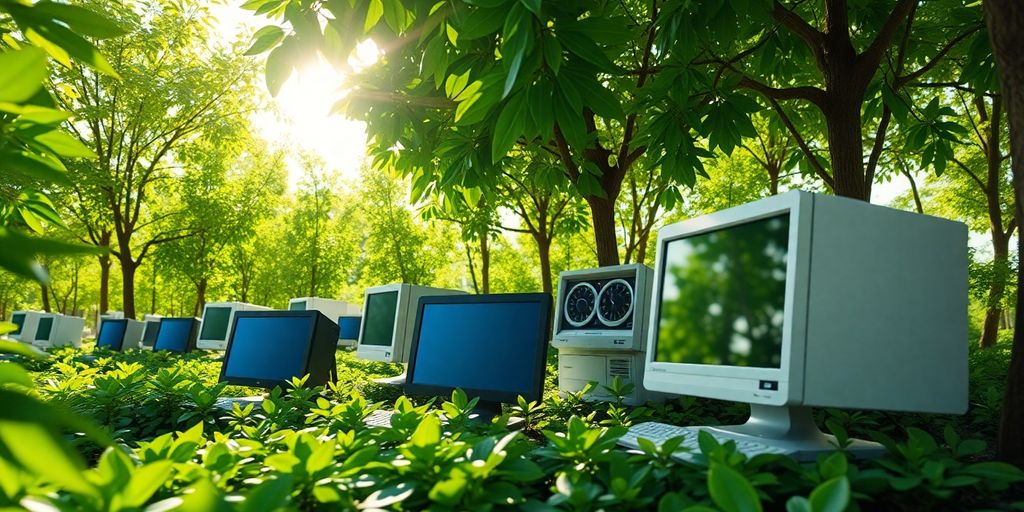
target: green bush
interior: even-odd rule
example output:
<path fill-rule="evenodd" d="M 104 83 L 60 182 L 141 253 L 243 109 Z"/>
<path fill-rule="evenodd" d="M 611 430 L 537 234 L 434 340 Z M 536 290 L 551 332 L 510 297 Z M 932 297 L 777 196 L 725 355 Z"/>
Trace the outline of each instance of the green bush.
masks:
<path fill-rule="evenodd" d="M 86 363 L 81 356 L 91 350 L 57 350 L 48 360 L 23 360 L 36 386 L 22 395 L 102 426 L 105 432 L 85 437 L 74 422 L 63 429 L 77 452 L 13 450 L 10 428 L 0 439 L 0 505 L 53 510 L 532 510 L 778 510 L 799 511 L 997 508 L 1024 509 L 1020 496 L 1024 471 L 992 460 L 991 445 L 1008 354 L 1002 347 L 972 354 L 971 410 L 963 417 L 828 410 L 818 412 L 818 420 L 841 439 L 851 435 L 879 440 L 889 449 L 889 455 L 874 461 L 854 461 L 841 450 L 802 465 L 786 457 L 767 455 L 745 458 L 731 442 L 723 444 L 704 434 L 694 463 L 682 463 L 670 457 L 678 441 L 626 453 L 615 444 L 630 424 L 651 419 L 679 424 L 735 423 L 745 420 L 745 406 L 689 397 L 637 407 L 586 402 L 581 393 L 559 397 L 550 378 L 543 402 L 513 404 L 491 424 L 467 419 L 475 400 L 458 390 L 447 400 L 399 396 L 394 389 L 373 384 L 371 379 L 398 374 L 399 366 L 356 360 L 351 352 L 339 352 L 339 382 L 324 388 L 305 389 L 297 379 L 288 390 L 274 390 L 261 405 L 222 411 L 212 406 L 218 396 L 255 394 L 258 390 L 218 385 L 219 363 L 207 354 L 177 355 L 139 351 L 124 353 L 94 352 L 97 358 Z M 380 407 L 396 410 L 390 428 L 367 428 L 362 420 Z M 511 415 L 525 418 L 523 431 L 510 432 L 506 425 Z M 608 391 L 620 397 L 630 393 L 630 386 L 615 382 Z M 20 464 L 26 454 L 47 460 L 42 464 Z"/>

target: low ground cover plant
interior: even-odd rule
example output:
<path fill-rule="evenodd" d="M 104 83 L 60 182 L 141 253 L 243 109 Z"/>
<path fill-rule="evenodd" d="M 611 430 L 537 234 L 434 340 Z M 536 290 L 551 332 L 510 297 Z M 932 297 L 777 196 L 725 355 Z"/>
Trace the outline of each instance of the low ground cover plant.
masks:
<path fill-rule="evenodd" d="M 1024 510 L 1024 471 L 992 459 L 991 446 L 1002 392 L 1000 375 L 1005 375 L 1009 351 L 998 349 L 972 353 L 971 408 L 964 417 L 829 410 L 818 411 L 819 424 L 842 440 L 853 436 L 881 441 L 890 453 L 878 460 L 856 461 L 840 450 L 805 465 L 774 454 L 745 458 L 734 446 L 703 435 L 693 463 L 672 459 L 677 441 L 629 452 L 616 448 L 616 441 L 633 423 L 654 420 L 677 424 L 725 424 L 743 422 L 748 411 L 744 405 L 685 397 L 639 407 L 585 401 L 585 392 L 560 397 L 550 377 L 542 402 L 512 404 L 491 424 L 468 419 L 476 400 L 459 391 L 446 398 L 406 397 L 396 388 L 377 385 L 371 379 L 399 374 L 399 366 L 358 360 L 350 352 L 339 352 L 339 381 L 324 388 L 305 388 L 297 378 L 288 389 L 273 389 L 262 404 L 222 410 L 213 406 L 218 397 L 259 394 L 262 390 L 217 384 L 220 362 L 205 352 L 183 355 L 137 351 L 116 354 L 91 349 L 59 349 L 45 359 L 23 356 L 0 366 L 3 408 L 25 407 L 22 417 L 9 412 L 0 418 L 0 505 L 42 510 L 522 510 L 797 511 L 961 509 Z M 397 411 L 389 428 L 367 428 L 363 419 L 381 407 Z M 631 386 L 617 381 L 609 389 L 614 396 L 627 396 Z M 525 419 L 523 430 L 511 432 L 506 425 L 511 415 Z M 46 431 L 59 434 L 66 443 L 44 441 Z M 87 362 L 82 356 L 90 351 L 97 358 Z"/>

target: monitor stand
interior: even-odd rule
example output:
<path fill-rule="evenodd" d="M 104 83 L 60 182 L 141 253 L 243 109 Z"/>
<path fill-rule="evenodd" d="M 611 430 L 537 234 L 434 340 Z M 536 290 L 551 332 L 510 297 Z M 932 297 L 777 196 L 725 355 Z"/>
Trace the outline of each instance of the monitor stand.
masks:
<path fill-rule="evenodd" d="M 406 384 L 407 374 L 407 363 L 401 363 L 403 367 L 402 373 L 398 376 L 375 379 L 372 381 L 378 384 L 385 385 L 402 387 Z"/>
<path fill-rule="evenodd" d="M 727 437 L 740 439 L 747 438 L 751 441 L 762 443 L 792 451 L 791 456 L 802 461 L 815 461 L 819 454 L 835 452 L 838 448 L 838 443 L 834 436 L 823 433 L 817 426 L 813 419 L 812 408 L 806 407 L 769 406 L 750 403 L 751 415 L 747 422 L 741 425 L 706 427 L 699 427 L 713 433 L 722 431 Z M 883 455 L 888 451 L 879 443 L 851 438 L 845 450 L 855 458 L 865 459 L 878 457 Z"/>

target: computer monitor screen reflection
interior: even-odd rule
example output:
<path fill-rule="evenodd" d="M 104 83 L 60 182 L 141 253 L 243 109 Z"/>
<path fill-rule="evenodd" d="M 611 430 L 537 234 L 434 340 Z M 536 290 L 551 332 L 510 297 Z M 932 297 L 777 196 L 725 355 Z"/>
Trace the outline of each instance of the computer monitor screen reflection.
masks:
<path fill-rule="evenodd" d="M 781 367 L 781 359 L 790 218 L 789 213 L 666 242 L 664 249 L 664 274 L 661 278 L 660 304 L 654 360 L 658 362 L 777 368 Z"/>
<path fill-rule="evenodd" d="M 207 340 L 225 340 L 231 315 L 232 308 L 228 307 L 207 307 L 204 313 L 201 330 L 201 338 Z"/>
<path fill-rule="evenodd" d="M 368 294 L 363 317 L 364 327 L 363 337 L 359 340 L 361 345 L 386 347 L 392 345 L 398 304 L 398 291 Z"/>
<path fill-rule="evenodd" d="M 411 380 L 412 384 L 479 390 L 503 391 L 526 396 L 536 393 L 539 353 L 546 345 L 535 339 L 540 331 L 534 327 L 544 318 L 543 305 L 537 302 L 512 302 L 508 303 L 474 303 L 424 304 Z"/>
<path fill-rule="evenodd" d="M 194 320 L 190 318 L 165 318 L 161 322 L 154 345 L 154 350 L 164 350 L 176 352 L 184 352 L 188 347 L 189 337 L 193 327 Z"/>
<path fill-rule="evenodd" d="M 245 378 L 283 381 L 306 374 L 306 358 L 309 350 L 310 334 L 315 318 L 310 316 L 302 317 L 240 317 L 236 323 L 231 342 L 225 357 L 225 378 Z"/>
<path fill-rule="evenodd" d="M 127 321 L 123 320 L 104 320 L 101 325 L 100 331 L 97 338 L 97 347 L 101 347 L 116 350 L 120 350 L 122 346 L 125 333 L 127 326 Z"/>
<path fill-rule="evenodd" d="M 338 321 L 339 329 L 339 339 L 354 340 L 358 338 L 361 321 L 361 317 L 355 316 L 351 316 L 347 317 L 339 317 Z"/>

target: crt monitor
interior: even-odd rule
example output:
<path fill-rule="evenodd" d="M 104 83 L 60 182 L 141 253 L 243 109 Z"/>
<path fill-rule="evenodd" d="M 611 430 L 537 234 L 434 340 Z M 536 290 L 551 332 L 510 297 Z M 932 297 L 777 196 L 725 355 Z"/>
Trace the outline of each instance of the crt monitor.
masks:
<path fill-rule="evenodd" d="M 240 385 L 267 388 L 278 386 L 285 387 L 292 378 L 309 374 L 308 386 L 325 385 L 336 373 L 335 353 L 338 336 L 338 325 L 317 310 L 303 311 L 240 311 L 236 313 L 232 332 L 221 368 L 220 381 Z"/>
<path fill-rule="evenodd" d="M 351 346 L 355 344 L 358 340 L 358 338 L 362 317 L 357 315 L 352 315 L 350 316 L 341 316 L 338 318 L 339 332 L 339 343 Z"/>
<path fill-rule="evenodd" d="M 195 349 L 199 328 L 199 319 L 191 317 L 165 317 L 160 320 L 154 339 L 153 350 L 183 353 L 189 352 Z"/>
<path fill-rule="evenodd" d="M 395 363 L 408 363 L 411 340 L 417 304 L 420 297 L 445 295 L 466 294 L 462 291 L 427 287 L 401 283 L 372 287 L 365 290 L 362 318 L 356 352 L 357 358 Z"/>
<path fill-rule="evenodd" d="M 550 295 L 542 293 L 524 294 L 496 294 L 423 297 L 419 301 L 406 386 L 407 393 L 422 395 L 447 395 L 459 387 L 470 396 L 480 397 L 481 409 L 493 413 L 500 412 L 500 403 L 514 402 L 519 395 L 530 401 L 541 400 L 545 371 L 545 364 L 552 314 L 552 300 Z"/>
<path fill-rule="evenodd" d="M 197 348 L 211 350 L 224 350 L 230 337 L 234 316 L 237 312 L 257 310 L 265 311 L 271 308 L 240 302 L 211 302 L 204 305 L 199 335 L 197 341 Z"/>
<path fill-rule="evenodd" d="M 749 423 L 712 429 L 773 444 L 800 458 L 813 458 L 820 452 L 832 450 L 834 439 L 821 433 L 812 420 L 811 407 L 825 407 L 937 413 L 964 413 L 967 403 L 967 228 L 961 223 L 887 208 L 851 199 L 795 191 L 663 227 L 659 232 L 644 385 L 650 390 L 751 403 Z M 850 448 L 851 453 L 872 457 L 880 446 L 858 440 Z"/>
<path fill-rule="evenodd" d="M 117 351 L 122 350 L 128 323 L 128 319 L 105 319 L 102 323 L 96 339 L 96 347 Z"/>
<path fill-rule="evenodd" d="M 8 334 L 12 335 L 10 336 L 16 337 L 21 334 L 26 318 L 26 312 L 14 312 L 11 318 L 11 322 L 16 326 L 15 330 Z"/>
<path fill-rule="evenodd" d="M 153 347 L 155 342 L 160 325 L 160 319 L 147 319 L 145 322 L 145 327 L 142 340 L 142 344 L 147 347 Z"/>

